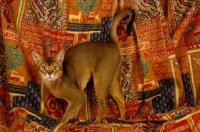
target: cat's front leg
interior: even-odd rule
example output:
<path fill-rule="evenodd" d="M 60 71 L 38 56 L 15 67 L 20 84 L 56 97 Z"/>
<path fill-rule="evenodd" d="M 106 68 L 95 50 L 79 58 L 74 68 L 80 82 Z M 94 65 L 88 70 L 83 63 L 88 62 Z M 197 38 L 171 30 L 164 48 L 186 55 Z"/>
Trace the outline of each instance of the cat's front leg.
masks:
<path fill-rule="evenodd" d="M 74 118 L 77 114 L 79 110 L 84 103 L 86 99 L 86 97 L 85 93 L 81 92 L 77 93 L 77 96 L 75 95 L 73 96 L 76 96 L 76 97 L 77 98 L 69 101 L 68 99 L 67 103 L 68 101 L 68 106 L 62 118 L 58 124 L 57 124 L 53 130 L 53 132 L 57 132 L 60 128 L 63 125 L 69 122 L 69 120 Z"/>

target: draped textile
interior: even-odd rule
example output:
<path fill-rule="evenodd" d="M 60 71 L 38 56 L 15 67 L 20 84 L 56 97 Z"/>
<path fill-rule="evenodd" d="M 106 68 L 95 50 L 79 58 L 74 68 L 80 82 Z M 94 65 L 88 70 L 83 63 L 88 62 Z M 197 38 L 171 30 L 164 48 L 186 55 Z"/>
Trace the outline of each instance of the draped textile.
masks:
<path fill-rule="evenodd" d="M 97 106 L 98 102 L 96 98 L 92 83 L 88 83 L 88 87 L 85 91 L 87 94 L 87 101 L 78 113 L 79 120 L 65 125 L 60 128 L 60 131 L 124 131 L 184 131 L 200 131 L 200 42 L 200 2 L 197 0 L 190 1 L 170 0 L 148 0 L 83 0 L 0 0 L 1 17 L 0 26 L 0 108 L 0 131 L 50 131 L 58 122 L 61 118 L 68 104 L 64 100 L 55 98 L 41 82 L 31 55 L 32 50 L 36 51 L 45 57 L 55 56 L 62 49 L 66 50 L 80 42 L 89 41 L 109 41 L 109 34 L 114 14 L 119 11 L 126 8 L 132 8 L 136 14 L 130 37 L 126 32 L 126 22 L 122 22 L 118 27 L 117 32 L 119 39 L 120 52 L 122 56 L 121 77 L 120 84 L 126 103 L 126 121 L 117 120 L 120 114 L 117 106 L 112 97 L 108 97 L 105 118 L 101 124 L 91 124 L 96 115 Z"/>

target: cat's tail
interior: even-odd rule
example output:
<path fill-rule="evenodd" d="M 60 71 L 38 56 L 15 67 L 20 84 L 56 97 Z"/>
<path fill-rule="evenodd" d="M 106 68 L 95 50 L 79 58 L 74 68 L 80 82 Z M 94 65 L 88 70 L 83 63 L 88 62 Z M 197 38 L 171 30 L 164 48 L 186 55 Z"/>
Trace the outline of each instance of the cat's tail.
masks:
<path fill-rule="evenodd" d="M 117 13 L 114 17 L 110 33 L 110 37 L 111 41 L 112 41 L 116 44 L 118 44 L 119 41 L 118 38 L 116 31 L 117 31 L 117 27 L 120 23 L 121 20 L 127 16 L 129 16 L 127 20 L 128 24 L 126 25 L 132 25 L 133 22 L 135 17 L 135 13 L 132 9 L 128 8 L 129 9 L 125 9 Z M 129 30 L 128 28 L 127 30 Z"/>

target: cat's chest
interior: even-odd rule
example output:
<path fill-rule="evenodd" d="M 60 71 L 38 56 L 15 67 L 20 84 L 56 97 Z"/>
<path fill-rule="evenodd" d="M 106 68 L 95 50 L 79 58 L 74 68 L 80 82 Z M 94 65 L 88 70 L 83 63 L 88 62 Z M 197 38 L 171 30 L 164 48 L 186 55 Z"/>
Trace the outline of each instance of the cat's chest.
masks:
<path fill-rule="evenodd" d="M 57 98 L 62 98 L 62 93 L 60 89 L 60 85 L 54 82 L 46 82 L 44 83 L 45 85 L 53 95 Z"/>

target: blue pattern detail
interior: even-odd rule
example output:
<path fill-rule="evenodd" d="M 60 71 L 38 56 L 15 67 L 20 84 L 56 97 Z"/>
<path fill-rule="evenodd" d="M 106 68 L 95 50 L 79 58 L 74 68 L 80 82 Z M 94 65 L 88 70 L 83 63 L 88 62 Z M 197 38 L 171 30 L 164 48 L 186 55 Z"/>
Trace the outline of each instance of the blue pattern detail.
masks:
<path fill-rule="evenodd" d="M 13 102 L 12 106 L 13 108 L 17 107 L 21 107 L 24 108 L 32 113 L 33 113 L 38 116 L 42 118 L 43 119 L 38 119 L 38 118 L 32 115 L 27 115 L 26 118 L 28 122 L 36 122 L 45 127 L 51 129 L 58 123 L 58 121 L 54 119 L 52 119 L 47 116 L 40 113 L 39 113 L 41 97 L 40 96 L 40 85 L 35 83 L 31 81 L 28 81 L 27 90 L 26 96 L 14 96 L 13 98 Z"/>
<path fill-rule="evenodd" d="M 155 97 L 152 101 L 153 106 L 155 114 L 156 113 L 163 113 L 167 112 L 171 110 L 175 107 L 175 97 L 174 88 L 174 84 L 172 79 L 166 79 L 158 81 L 159 85 L 160 85 L 161 95 L 162 96 Z"/>
<path fill-rule="evenodd" d="M 187 102 L 188 107 L 193 107 L 194 105 L 194 95 L 192 89 L 191 82 L 190 78 L 189 73 L 185 73 L 187 74 L 182 74 L 182 79 L 185 91 L 185 94 Z"/>
<path fill-rule="evenodd" d="M 110 30 L 112 21 L 112 17 L 104 17 L 103 19 L 102 17 L 101 25 L 102 23 L 102 28 L 100 33 L 92 33 L 90 36 L 90 41 L 97 41 L 106 42 L 110 40 Z"/>
<path fill-rule="evenodd" d="M 41 120 L 36 117 L 32 115 L 27 115 L 26 118 L 29 123 L 34 122 L 36 122 L 41 125 L 49 129 L 53 129 L 58 123 L 58 120 L 57 120 L 50 118 L 47 116 L 42 117 L 42 119 Z"/>
<path fill-rule="evenodd" d="M 40 100 L 41 100 L 40 96 L 39 92 L 40 94 L 40 85 L 37 84 L 31 81 L 28 81 L 27 90 L 26 96 L 14 96 L 13 98 L 13 102 L 12 106 L 13 108 L 16 107 L 22 107 L 27 109 L 31 111 L 39 111 L 40 107 Z"/>

